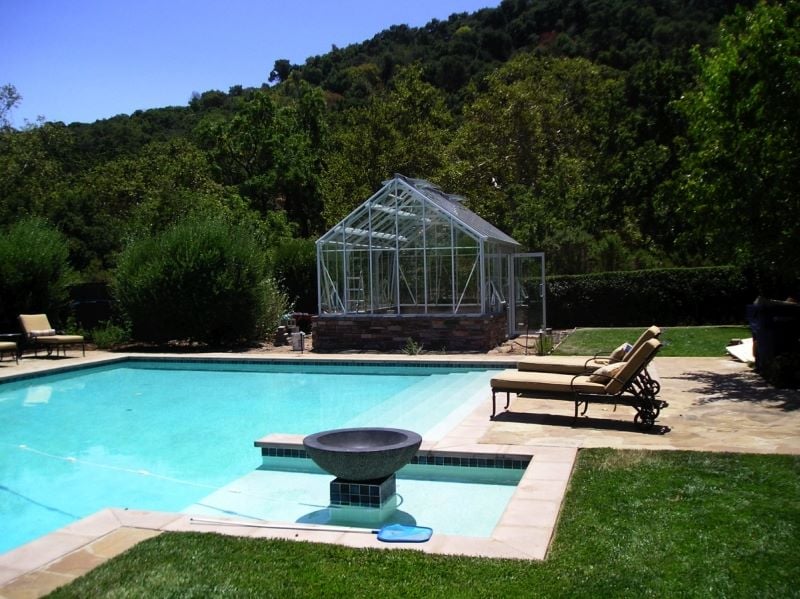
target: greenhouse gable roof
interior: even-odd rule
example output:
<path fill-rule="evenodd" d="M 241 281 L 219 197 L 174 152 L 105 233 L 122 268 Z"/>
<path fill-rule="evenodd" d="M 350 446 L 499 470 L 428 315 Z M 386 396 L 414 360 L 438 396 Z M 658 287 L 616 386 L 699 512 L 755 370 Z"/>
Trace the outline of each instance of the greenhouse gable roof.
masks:
<path fill-rule="evenodd" d="M 453 217 L 482 238 L 512 245 L 521 246 L 518 242 L 508 235 L 467 208 L 462 205 L 463 197 L 443 192 L 439 187 L 425 180 L 408 178 L 397 173 L 394 178 L 384 182 L 384 186 L 395 180 L 400 181 L 411 188 L 417 193 L 423 196 L 438 208 Z"/>

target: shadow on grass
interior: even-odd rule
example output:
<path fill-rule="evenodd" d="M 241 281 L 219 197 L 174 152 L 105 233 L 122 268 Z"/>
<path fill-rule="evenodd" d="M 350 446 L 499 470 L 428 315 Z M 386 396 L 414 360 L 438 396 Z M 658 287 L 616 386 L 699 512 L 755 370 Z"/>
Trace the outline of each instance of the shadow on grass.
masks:
<path fill-rule="evenodd" d="M 794 411 L 800 409 L 800 390 L 784 389 L 775 388 L 769 384 L 757 373 L 752 371 L 733 373 L 695 372 L 687 372 L 673 378 L 697 383 L 697 387 L 687 390 L 701 396 L 698 402 L 701 406 L 721 401 L 748 402 L 753 403 L 772 404 L 785 411 Z"/>
<path fill-rule="evenodd" d="M 578 429 L 612 430 L 614 431 L 640 434 L 663 435 L 670 431 L 670 427 L 657 425 L 648 430 L 643 430 L 632 421 L 632 414 L 629 421 L 581 416 L 576 420 L 571 416 L 563 415 L 539 414 L 507 411 L 496 415 L 493 421 L 500 422 L 508 422 L 548 426 L 557 426 Z M 628 417 L 621 413 L 619 417 Z"/>

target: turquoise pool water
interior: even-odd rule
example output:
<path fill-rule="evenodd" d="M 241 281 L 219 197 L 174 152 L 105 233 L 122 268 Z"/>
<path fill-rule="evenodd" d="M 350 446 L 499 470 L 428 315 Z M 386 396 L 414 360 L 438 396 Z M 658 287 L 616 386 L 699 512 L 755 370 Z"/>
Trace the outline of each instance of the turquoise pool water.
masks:
<path fill-rule="evenodd" d="M 381 426 L 413 429 L 427 438 L 435 438 L 484 399 L 493 370 L 459 368 L 293 364 L 146 362 L 133 361 L 0 384 L 0 553 L 11 549 L 106 507 L 181 511 L 261 466 L 261 455 L 252 442 L 272 432 L 307 434 L 325 429 L 356 426 Z"/>
<path fill-rule="evenodd" d="M 438 534 L 478 537 L 489 537 L 503 513 L 525 469 L 479 468 L 407 465 L 397 473 L 397 509 L 393 511 L 364 508 L 334 508 L 329 505 L 329 486 L 333 477 L 322 471 L 309 460 L 283 459 L 285 465 L 280 465 L 281 458 L 267 458 L 264 465 L 203 498 L 183 511 L 205 518 L 233 518 L 237 520 L 269 520 L 278 522 L 341 526 L 355 526 L 374 529 L 393 523 L 431 527 Z"/>

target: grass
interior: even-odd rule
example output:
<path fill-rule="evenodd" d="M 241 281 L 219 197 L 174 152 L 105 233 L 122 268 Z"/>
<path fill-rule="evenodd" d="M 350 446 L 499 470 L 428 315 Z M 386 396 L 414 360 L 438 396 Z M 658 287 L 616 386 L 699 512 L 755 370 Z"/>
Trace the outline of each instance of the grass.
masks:
<path fill-rule="evenodd" d="M 593 449 L 581 451 L 549 557 L 542 562 L 428 555 L 415 551 L 360 550 L 331 545 L 238 538 L 196 533 L 168 533 L 142 543 L 51 595 L 58 598 L 125 597 L 504 597 L 782 597 L 798 596 L 800 565 L 800 456 L 782 456 Z"/>
<path fill-rule="evenodd" d="M 731 339 L 752 337 L 749 328 L 742 326 L 704 326 L 702 327 L 675 327 L 663 328 L 660 340 L 664 344 L 658 355 L 668 357 L 714 357 L 726 355 L 725 349 Z M 557 355 L 584 355 L 607 354 L 624 342 L 634 343 L 643 330 L 642 328 L 587 328 L 576 330 L 567 337 L 553 353 Z"/>

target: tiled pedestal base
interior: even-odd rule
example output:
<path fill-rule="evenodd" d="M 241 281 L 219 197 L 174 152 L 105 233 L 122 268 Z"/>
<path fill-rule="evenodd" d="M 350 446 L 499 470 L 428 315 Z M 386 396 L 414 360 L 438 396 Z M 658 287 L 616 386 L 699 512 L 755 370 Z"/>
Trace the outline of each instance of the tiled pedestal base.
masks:
<path fill-rule="evenodd" d="M 339 478 L 334 479 L 330 484 L 330 497 L 331 505 L 340 506 L 350 506 L 380 508 L 396 495 L 396 478 L 393 474 L 384 478 L 366 481 L 350 481 Z"/>

